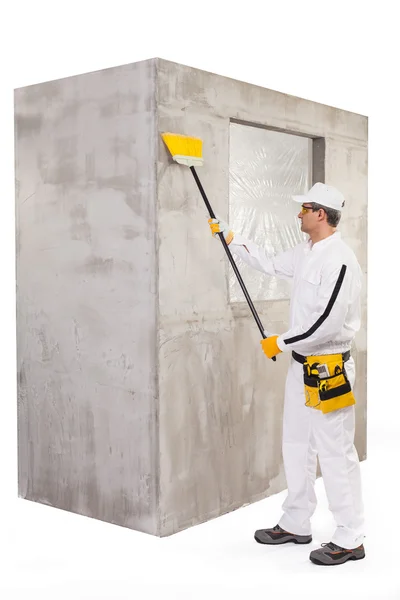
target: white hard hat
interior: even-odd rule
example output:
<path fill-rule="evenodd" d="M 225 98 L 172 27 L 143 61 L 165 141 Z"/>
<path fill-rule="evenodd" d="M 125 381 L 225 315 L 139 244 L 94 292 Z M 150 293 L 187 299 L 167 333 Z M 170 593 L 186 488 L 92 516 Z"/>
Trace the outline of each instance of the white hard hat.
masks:
<path fill-rule="evenodd" d="M 308 191 L 306 195 L 298 195 L 292 196 L 293 200 L 302 204 L 305 202 L 316 203 L 326 207 L 341 211 L 344 205 L 344 196 L 334 187 L 318 182 Z"/>

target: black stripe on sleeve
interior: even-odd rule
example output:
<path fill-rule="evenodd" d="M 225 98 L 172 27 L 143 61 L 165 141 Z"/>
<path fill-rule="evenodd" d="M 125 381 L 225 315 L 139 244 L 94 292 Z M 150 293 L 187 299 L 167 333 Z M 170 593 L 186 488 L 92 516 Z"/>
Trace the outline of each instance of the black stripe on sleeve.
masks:
<path fill-rule="evenodd" d="M 324 312 L 318 319 L 311 327 L 308 331 L 304 333 L 285 340 L 284 341 L 285 344 L 289 344 L 297 342 L 311 336 L 322 324 L 326 320 L 329 315 L 336 300 L 342 285 L 346 271 L 347 267 L 346 265 L 342 265 L 340 273 L 329 301 Z"/>

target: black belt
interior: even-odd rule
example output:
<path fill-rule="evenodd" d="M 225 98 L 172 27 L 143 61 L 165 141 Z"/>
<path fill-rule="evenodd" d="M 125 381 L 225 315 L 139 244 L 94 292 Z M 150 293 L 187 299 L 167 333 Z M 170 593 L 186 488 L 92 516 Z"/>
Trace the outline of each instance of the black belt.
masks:
<path fill-rule="evenodd" d="M 303 356 L 299 354 L 294 351 L 292 351 L 292 355 L 293 359 L 297 361 L 298 363 L 303 364 L 305 363 L 307 357 Z M 349 360 L 351 355 L 350 350 L 349 350 L 342 354 L 343 361 L 345 362 Z"/>

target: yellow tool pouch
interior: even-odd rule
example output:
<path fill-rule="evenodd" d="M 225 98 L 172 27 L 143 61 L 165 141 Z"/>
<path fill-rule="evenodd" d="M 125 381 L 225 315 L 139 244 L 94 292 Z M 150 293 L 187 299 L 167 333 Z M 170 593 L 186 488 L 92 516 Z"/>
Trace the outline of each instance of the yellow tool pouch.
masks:
<path fill-rule="evenodd" d="M 324 414 L 353 405 L 356 403 L 346 372 L 342 353 L 333 355 L 312 356 L 306 357 L 303 365 L 306 406 L 321 410 Z"/>

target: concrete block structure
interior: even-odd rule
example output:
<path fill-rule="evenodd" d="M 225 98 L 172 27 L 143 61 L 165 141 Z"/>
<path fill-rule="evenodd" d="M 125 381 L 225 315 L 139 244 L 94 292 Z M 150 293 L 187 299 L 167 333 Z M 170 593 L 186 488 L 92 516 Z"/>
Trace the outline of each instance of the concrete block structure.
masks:
<path fill-rule="evenodd" d="M 275 363 L 266 359 L 259 345 L 260 336 L 244 298 L 230 284 L 230 267 L 220 243 L 210 237 L 205 207 L 189 169 L 172 162 L 159 134 L 167 131 L 202 137 L 205 166 L 197 171 L 216 213 L 237 226 L 241 218 L 235 200 L 235 166 L 248 162 L 239 156 L 241 147 L 233 136 L 286 134 L 304 142 L 306 172 L 287 188 L 299 192 L 317 180 L 333 184 L 346 195 L 346 207 L 340 229 L 367 273 L 367 117 L 351 113 L 159 59 L 154 59 L 15 90 L 19 491 L 21 497 L 159 536 L 169 535 L 285 489 L 286 485 L 281 456 L 281 434 L 284 383 L 289 355 L 280 355 Z M 265 328 L 278 334 L 288 328 L 288 291 L 273 288 L 266 278 L 258 281 L 255 304 Z M 363 321 L 353 349 L 357 371 L 357 448 L 361 459 L 366 458 L 366 281 L 363 293 Z M 256 177 L 260 211 L 272 215 L 272 233 L 280 240 L 279 198 L 285 198 L 285 186 L 273 182 L 277 195 L 271 196 L 263 177 Z M 272 173 L 273 169 L 263 155 L 256 160 Z"/>

